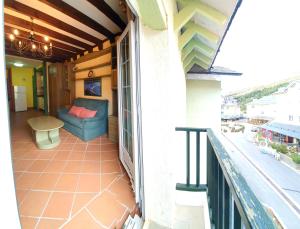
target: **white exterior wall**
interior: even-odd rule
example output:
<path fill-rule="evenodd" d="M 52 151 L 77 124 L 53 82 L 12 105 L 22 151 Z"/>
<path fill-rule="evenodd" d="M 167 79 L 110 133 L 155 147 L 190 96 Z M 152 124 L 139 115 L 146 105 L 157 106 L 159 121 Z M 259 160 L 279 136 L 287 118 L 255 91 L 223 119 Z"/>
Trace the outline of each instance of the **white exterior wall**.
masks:
<path fill-rule="evenodd" d="M 1 61 L 0 69 L 2 77 L 0 81 L 0 104 L 2 105 L 1 114 L 0 124 L 1 128 L 1 134 L 0 143 L 1 147 L 0 160 L 0 179 L 1 183 L 0 194 L 0 214 L 2 215 L 0 224 L 0 228 L 12 228 L 16 229 L 21 228 L 18 213 L 16 196 L 14 182 L 14 177 L 12 165 L 12 161 L 10 139 L 10 130 L 8 121 L 9 119 L 8 111 L 7 92 L 5 64 L 4 51 L 4 47 L 3 42 L 0 48 L 0 63 Z M 3 29 L 4 24 L 2 19 L 0 22 L 1 29 L 0 32 L 0 36 L 4 38 Z M 3 1 L 0 5 L 0 14 L 3 18 Z"/>
<path fill-rule="evenodd" d="M 264 116 L 273 118 L 276 121 L 289 124 L 300 125 L 300 81 L 293 86 L 287 87 L 287 91 L 271 95 L 276 98 L 274 103 L 266 104 L 257 104 L 249 103 L 247 106 L 247 113 L 248 117 Z M 293 118 L 290 121 L 290 115 Z"/>
<path fill-rule="evenodd" d="M 287 93 L 283 94 L 278 97 L 278 101 L 279 101 L 277 105 L 279 107 L 277 108 L 279 111 L 276 120 L 280 122 L 296 125 L 300 125 L 300 82 L 295 85 L 295 87 L 291 88 L 288 89 Z M 289 116 L 292 116 L 292 120 L 289 119 Z"/>
<path fill-rule="evenodd" d="M 185 77 L 180 57 L 177 41 L 177 37 L 173 29 L 173 13 L 176 9 L 175 1 L 169 0 L 164 1 L 166 10 L 168 14 L 168 29 L 163 31 L 152 30 L 140 24 L 140 56 L 141 78 L 141 95 L 142 117 L 143 152 L 144 174 L 145 208 L 145 218 L 167 227 L 171 227 L 175 201 L 174 198 L 176 180 L 174 178 L 176 170 L 176 160 L 177 156 L 185 152 L 185 139 L 175 131 L 175 126 L 185 126 L 186 98 L 186 90 Z"/>
<path fill-rule="evenodd" d="M 187 124 L 189 127 L 204 128 L 212 128 L 220 131 L 221 125 L 221 81 L 197 80 L 187 80 L 186 102 L 187 106 Z"/>
<path fill-rule="evenodd" d="M 248 117 L 263 116 L 272 118 L 276 121 L 285 123 L 289 124 L 300 125 L 300 80 L 295 82 L 291 82 L 290 85 L 285 88 L 283 88 L 277 92 L 271 95 L 274 99 L 273 103 L 258 104 L 255 100 L 247 105 L 247 113 Z M 292 120 L 289 119 L 290 116 L 292 116 Z M 261 98 L 262 99 L 265 97 Z"/>
<path fill-rule="evenodd" d="M 249 118 L 253 117 L 262 116 L 269 117 L 275 119 L 278 115 L 278 105 L 276 104 L 251 104 L 251 103 L 247 105 L 247 114 Z"/>
<path fill-rule="evenodd" d="M 246 110 L 247 115 L 249 118 L 253 117 L 256 112 L 255 107 L 255 105 L 252 105 L 250 102 L 248 105 L 247 103 Z"/>
<path fill-rule="evenodd" d="M 223 115 L 228 116 L 240 116 L 241 114 L 240 108 L 238 104 L 224 104 L 223 106 L 222 113 Z"/>

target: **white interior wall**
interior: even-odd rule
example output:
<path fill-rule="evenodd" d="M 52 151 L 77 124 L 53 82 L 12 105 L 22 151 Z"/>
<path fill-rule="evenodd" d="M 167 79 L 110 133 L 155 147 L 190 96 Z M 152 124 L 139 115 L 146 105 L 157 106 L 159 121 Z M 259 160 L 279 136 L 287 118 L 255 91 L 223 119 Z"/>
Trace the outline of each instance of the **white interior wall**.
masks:
<path fill-rule="evenodd" d="M 175 132 L 175 127 L 180 126 L 185 126 L 186 105 L 186 87 L 185 76 L 183 71 L 178 48 L 177 38 L 173 28 L 173 12 L 175 12 L 175 5 L 173 0 L 164 1 L 168 16 L 168 29 L 163 31 L 155 31 L 140 24 L 140 46 L 141 88 L 142 122 L 143 146 L 144 178 L 145 204 L 145 216 L 146 220 L 151 220 L 161 225 L 169 227 L 172 225 L 172 220 L 175 201 L 174 197 L 176 180 L 174 175 L 177 167 L 177 156 L 185 152 L 184 143 L 185 139 Z"/>

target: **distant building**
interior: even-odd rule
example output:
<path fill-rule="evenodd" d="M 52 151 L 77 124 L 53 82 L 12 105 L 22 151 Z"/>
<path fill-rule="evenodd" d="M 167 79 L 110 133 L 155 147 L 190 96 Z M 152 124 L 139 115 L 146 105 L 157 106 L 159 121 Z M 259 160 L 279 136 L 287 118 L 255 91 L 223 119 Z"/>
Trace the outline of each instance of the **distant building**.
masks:
<path fill-rule="evenodd" d="M 285 88 L 275 93 L 276 96 L 278 101 L 277 106 L 278 111 L 279 111 L 276 116 L 276 121 L 281 122 L 288 124 L 295 125 L 300 125 L 300 80 L 298 80 L 291 83 Z"/>
<path fill-rule="evenodd" d="M 289 144 L 296 146 L 300 149 L 300 125 L 294 125 L 273 121 L 260 126 L 264 135 L 272 141 L 283 143 L 283 142 Z"/>
<path fill-rule="evenodd" d="M 251 102 L 247 104 L 247 118 L 254 120 L 260 120 L 264 122 L 275 120 L 278 122 L 282 122 L 287 124 L 291 124 L 300 125 L 300 80 L 291 82 L 287 87 L 279 88 L 278 91 L 268 96 L 263 97 L 259 99 L 256 99 Z"/>
<path fill-rule="evenodd" d="M 241 113 L 240 106 L 237 100 L 232 97 L 223 97 L 223 99 L 221 109 L 221 116 L 222 120 L 236 120 L 241 118 L 242 117 Z"/>
<path fill-rule="evenodd" d="M 249 114 L 253 115 L 257 114 L 264 115 L 274 121 L 272 121 L 267 123 L 261 126 L 262 130 L 271 140 L 279 142 L 284 142 L 288 144 L 297 145 L 299 150 L 300 144 L 300 80 L 292 82 L 286 87 L 280 89 L 276 92 L 269 96 L 264 97 L 261 99 L 248 104 L 247 109 L 247 114 L 249 105 Z"/>
<path fill-rule="evenodd" d="M 277 100 L 275 96 L 271 95 L 270 96 L 266 96 L 261 98 L 262 99 L 255 99 L 251 102 L 247 104 L 247 116 L 249 119 L 264 123 L 271 120 L 275 119 L 277 115 L 278 110 L 277 105 Z"/>

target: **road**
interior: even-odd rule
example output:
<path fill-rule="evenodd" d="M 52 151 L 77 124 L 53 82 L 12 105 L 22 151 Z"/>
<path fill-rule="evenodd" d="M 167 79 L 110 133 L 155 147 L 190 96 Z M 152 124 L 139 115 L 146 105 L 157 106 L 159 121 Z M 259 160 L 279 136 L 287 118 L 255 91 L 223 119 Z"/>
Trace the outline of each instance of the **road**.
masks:
<path fill-rule="evenodd" d="M 249 141 L 245 139 L 244 135 L 240 134 L 234 134 L 230 137 L 238 147 L 247 152 L 247 154 L 256 165 L 273 180 L 284 190 L 285 190 L 287 194 L 291 196 L 296 203 L 300 206 L 300 173 L 297 172 L 281 162 L 276 160 L 272 155 L 266 154 L 261 153 L 256 145 Z"/>
<path fill-rule="evenodd" d="M 300 228 L 300 215 L 298 206 L 300 206 L 300 174 L 296 172 L 280 162 L 279 162 L 269 155 L 260 153 L 258 147 L 248 140 L 243 134 L 235 133 L 230 133 L 225 135 L 230 139 L 231 143 L 227 143 L 225 147 L 228 147 L 230 156 L 260 201 L 265 205 L 271 207 L 280 221 L 284 226 L 286 228 Z"/>

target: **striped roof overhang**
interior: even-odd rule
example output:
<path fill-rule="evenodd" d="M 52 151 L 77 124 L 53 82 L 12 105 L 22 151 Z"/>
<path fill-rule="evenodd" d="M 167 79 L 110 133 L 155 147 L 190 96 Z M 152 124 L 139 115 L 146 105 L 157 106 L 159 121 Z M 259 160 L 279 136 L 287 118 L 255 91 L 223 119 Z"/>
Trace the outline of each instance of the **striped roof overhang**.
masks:
<path fill-rule="evenodd" d="M 200 71 L 209 72 L 212 68 L 215 59 L 219 51 L 221 45 L 235 15 L 241 3 L 241 0 L 226 0 L 222 1 L 212 0 L 177 0 L 178 13 L 175 15 L 174 22 L 174 28 L 178 35 L 179 48 L 181 52 L 181 58 L 185 73 L 188 73 L 193 67 L 197 66 Z"/>

